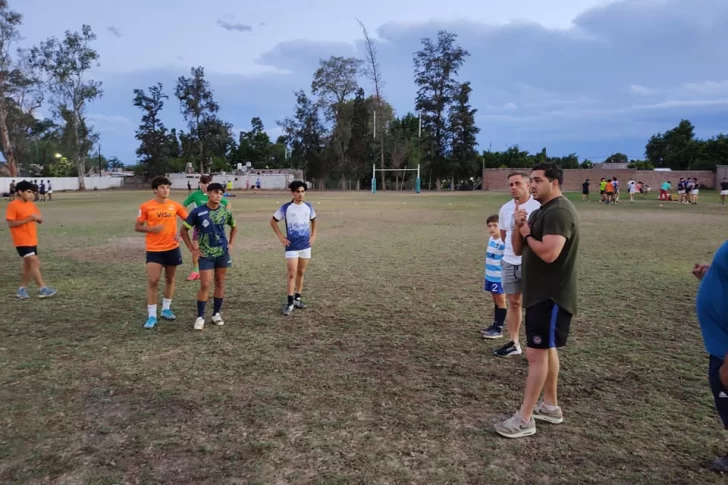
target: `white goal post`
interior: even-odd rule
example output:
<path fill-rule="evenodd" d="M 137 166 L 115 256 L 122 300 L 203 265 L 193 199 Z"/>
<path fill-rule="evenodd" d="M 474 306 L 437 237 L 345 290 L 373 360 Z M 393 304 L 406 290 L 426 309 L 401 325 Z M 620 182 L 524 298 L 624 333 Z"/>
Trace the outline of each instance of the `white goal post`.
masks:
<path fill-rule="evenodd" d="M 415 193 L 419 194 L 420 192 L 421 179 L 420 178 L 420 166 L 418 163 L 417 168 L 402 168 L 380 169 L 376 168 L 376 165 L 373 165 L 372 187 L 371 191 L 373 194 L 376 193 L 377 182 L 376 179 L 377 172 L 400 172 L 413 171 L 417 172 L 415 183 Z"/>

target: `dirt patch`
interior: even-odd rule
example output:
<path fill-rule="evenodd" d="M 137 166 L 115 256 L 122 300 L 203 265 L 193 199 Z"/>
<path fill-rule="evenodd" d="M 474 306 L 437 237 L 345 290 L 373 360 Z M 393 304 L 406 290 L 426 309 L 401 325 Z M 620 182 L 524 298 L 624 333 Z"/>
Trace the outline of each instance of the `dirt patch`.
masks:
<path fill-rule="evenodd" d="M 79 262 L 114 263 L 124 263 L 144 260 L 145 251 L 144 238 L 136 237 L 120 237 L 122 238 L 109 239 L 107 243 L 99 246 L 80 248 L 76 248 L 59 252 L 60 255 L 67 257 Z"/>

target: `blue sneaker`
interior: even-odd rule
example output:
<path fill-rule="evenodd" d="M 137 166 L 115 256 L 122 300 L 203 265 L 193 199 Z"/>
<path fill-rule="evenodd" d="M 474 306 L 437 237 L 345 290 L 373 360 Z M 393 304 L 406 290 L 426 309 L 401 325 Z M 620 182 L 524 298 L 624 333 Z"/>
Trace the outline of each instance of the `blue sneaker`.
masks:
<path fill-rule="evenodd" d="M 57 293 L 57 289 L 52 289 L 48 287 L 44 287 L 39 290 L 38 298 L 46 298 L 51 297 Z"/>
<path fill-rule="evenodd" d="M 16 294 L 17 298 L 22 300 L 29 299 L 30 297 L 28 292 L 26 288 L 19 288 Z"/>
<path fill-rule="evenodd" d="M 172 309 L 168 309 L 166 310 L 162 310 L 161 315 L 161 317 L 167 320 L 175 320 L 176 318 L 175 314 L 170 310 Z"/>
<path fill-rule="evenodd" d="M 155 327 L 157 323 L 157 317 L 149 317 L 146 322 L 144 326 L 145 329 L 151 329 Z"/>

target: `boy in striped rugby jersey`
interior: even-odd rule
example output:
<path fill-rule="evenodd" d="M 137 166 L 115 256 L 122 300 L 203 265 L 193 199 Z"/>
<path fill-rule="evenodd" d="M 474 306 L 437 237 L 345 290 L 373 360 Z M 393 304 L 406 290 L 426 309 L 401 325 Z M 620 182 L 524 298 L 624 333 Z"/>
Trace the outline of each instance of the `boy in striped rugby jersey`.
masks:
<path fill-rule="evenodd" d="M 490 236 L 488 242 L 485 264 L 485 278 L 484 291 L 491 293 L 494 304 L 494 320 L 491 326 L 481 330 L 482 337 L 488 339 L 495 339 L 503 337 L 503 327 L 507 312 L 505 295 L 502 283 L 502 272 L 501 265 L 505 248 L 505 244 L 501 238 L 499 224 L 499 216 L 496 214 L 488 217 L 486 221 L 487 226 Z"/>

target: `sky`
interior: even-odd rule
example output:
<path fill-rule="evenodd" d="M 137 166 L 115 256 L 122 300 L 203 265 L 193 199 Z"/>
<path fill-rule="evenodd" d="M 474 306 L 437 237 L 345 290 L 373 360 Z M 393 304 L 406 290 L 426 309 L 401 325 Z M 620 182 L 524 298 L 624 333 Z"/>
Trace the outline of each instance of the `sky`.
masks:
<path fill-rule="evenodd" d="M 192 66 L 203 66 L 220 108 L 219 116 L 240 131 L 250 129 L 250 118 L 260 116 L 273 139 L 281 133 L 276 123 L 293 113 L 296 89 L 310 90 L 312 76 L 320 61 L 333 55 L 364 57 L 360 18 L 375 41 L 384 82 L 384 94 L 400 116 L 414 110 L 413 53 L 421 48 L 421 38 L 435 39 L 440 29 L 458 34 L 458 43 L 470 53 L 458 79 L 472 82 L 472 103 L 479 128 L 479 150 L 504 150 L 514 144 L 533 152 L 545 147 L 554 157 L 575 153 L 582 159 L 601 161 L 618 151 L 634 159 L 643 159 L 645 143 L 650 136 L 670 129 L 686 118 L 694 123 L 698 137 L 708 138 L 728 129 L 728 2 L 717 0 L 510 0 L 451 0 L 443 2 L 377 0 L 348 4 L 339 0 L 240 2 L 229 0 L 129 0 L 122 2 L 35 0 L 10 1 L 10 6 L 24 15 L 23 47 L 89 24 L 98 37 L 94 44 L 100 55 L 100 64 L 88 76 L 103 83 L 104 96 L 88 107 L 88 117 L 101 136 L 101 153 L 115 157 L 134 165 L 141 111 L 132 104 L 133 90 L 161 82 L 170 98 L 165 105 L 163 119 L 168 128 L 185 128 L 173 90 L 178 76 L 187 76 Z M 374 88 L 363 78 L 360 83 L 368 93 Z M 44 106 L 39 113 L 49 115 L 51 110 Z"/>

